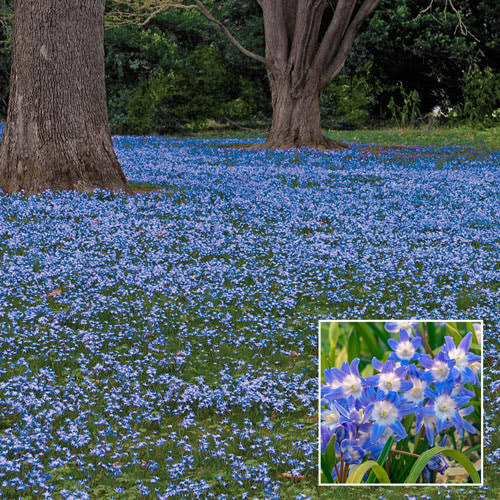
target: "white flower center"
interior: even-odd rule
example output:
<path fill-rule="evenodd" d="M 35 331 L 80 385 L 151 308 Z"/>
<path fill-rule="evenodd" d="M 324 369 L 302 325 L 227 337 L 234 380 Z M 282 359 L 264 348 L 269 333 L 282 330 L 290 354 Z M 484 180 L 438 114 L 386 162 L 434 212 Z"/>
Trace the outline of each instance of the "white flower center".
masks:
<path fill-rule="evenodd" d="M 413 345 L 410 341 L 405 341 L 399 343 L 396 350 L 396 353 L 400 359 L 409 360 L 413 357 L 416 351 L 414 346 Z"/>
<path fill-rule="evenodd" d="M 410 321 L 398 321 L 394 322 L 396 323 L 399 329 L 404 329 L 408 331 L 413 329 L 412 322 Z"/>
<path fill-rule="evenodd" d="M 451 419 L 455 413 L 456 409 L 456 403 L 450 396 L 446 395 L 440 395 L 436 400 L 434 404 L 436 416 L 441 419 Z"/>
<path fill-rule="evenodd" d="M 384 425 L 390 425 L 397 420 L 399 413 L 398 409 L 396 408 L 394 404 L 388 401 L 377 401 L 374 406 L 371 417 L 378 423 Z"/>
<path fill-rule="evenodd" d="M 412 378 L 413 387 L 405 394 L 406 399 L 415 403 L 423 401 L 424 397 L 424 391 L 426 386 L 425 382 L 419 379 Z"/>
<path fill-rule="evenodd" d="M 344 392 L 345 397 L 346 397 L 352 394 L 355 397 L 360 397 L 362 393 L 362 386 L 361 379 L 354 375 L 348 374 L 344 379 L 342 383 L 342 387 Z"/>
<path fill-rule="evenodd" d="M 381 373 L 380 375 L 378 387 L 385 391 L 398 391 L 401 385 L 401 381 L 399 377 L 393 372 L 387 373 Z"/>
<path fill-rule="evenodd" d="M 456 367 L 461 371 L 463 371 L 468 365 L 467 359 L 467 355 L 463 349 L 459 348 L 455 348 L 451 350 L 450 350 L 448 354 L 448 355 L 450 359 L 454 359 L 456 362 Z"/>
<path fill-rule="evenodd" d="M 324 410 L 322 416 L 323 421 L 325 425 L 329 428 L 333 428 L 338 423 L 340 415 L 339 414 L 337 410 L 333 409 L 329 410 Z"/>
<path fill-rule="evenodd" d="M 431 369 L 431 371 L 433 375 L 435 380 L 439 382 L 446 380 L 448 376 L 449 372 L 449 368 L 447 363 L 440 361 L 434 361 L 434 363 Z"/>
<path fill-rule="evenodd" d="M 356 461 L 360 459 L 361 457 L 359 450 L 354 449 L 353 447 L 349 447 L 348 449 L 349 453 L 350 456 L 353 461 Z"/>

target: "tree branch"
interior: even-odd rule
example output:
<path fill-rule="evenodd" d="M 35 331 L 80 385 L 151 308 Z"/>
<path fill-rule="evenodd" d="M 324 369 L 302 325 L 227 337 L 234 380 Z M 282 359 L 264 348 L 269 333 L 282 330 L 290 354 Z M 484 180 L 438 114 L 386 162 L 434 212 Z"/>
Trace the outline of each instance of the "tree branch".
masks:
<path fill-rule="evenodd" d="M 194 0 L 195 4 L 188 4 L 180 3 L 169 0 L 114 0 L 114 5 L 131 8 L 133 12 L 115 12 L 108 16 L 108 21 L 112 24 L 126 24 L 134 22 L 142 26 L 146 25 L 152 21 L 154 17 L 172 8 L 185 9 L 193 9 L 198 11 L 208 20 L 219 28 L 226 36 L 232 45 L 249 58 L 256 60 L 269 67 L 271 66 L 270 61 L 264 57 L 254 53 L 247 49 L 237 40 L 223 23 L 214 17 L 211 13 L 200 0 Z M 259 4 L 264 4 L 267 0 L 260 0 Z"/>
<path fill-rule="evenodd" d="M 289 53 L 289 48 L 288 35 L 286 25 L 287 19 L 285 15 L 283 1 L 260 0 L 260 4 L 262 8 L 264 25 L 265 37 L 266 57 L 270 64 L 269 69 L 278 73 L 285 70 Z"/>
<path fill-rule="evenodd" d="M 313 64 L 314 70 L 317 74 L 321 74 L 323 70 L 334 57 L 350 22 L 356 4 L 356 0 L 339 0 L 335 9 L 334 14 L 318 50 Z"/>
<path fill-rule="evenodd" d="M 207 19 L 218 27 L 226 36 L 233 45 L 241 52 L 248 57 L 258 61 L 270 68 L 272 64 L 266 58 L 252 52 L 245 48 L 232 34 L 225 25 L 213 16 L 204 5 L 200 0 L 195 0 L 196 7 Z"/>
<path fill-rule="evenodd" d="M 451 8 L 452 12 L 456 15 L 457 19 L 457 23 L 454 34 L 456 34 L 458 30 L 462 36 L 468 35 L 478 42 L 480 42 L 478 38 L 468 30 L 467 26 L 463 20 L 462 14 L 458 8 L 454 5 L 453 0 L 445 0 L 444 10 L 445 18 L 447 12 L 448 6 Z M 434 0 L 430 0 L 429 4 L 425 8 L 420 11 L 413 21 L 417 21 L 420 17 L 433 9 Z"/>
<path fill-rule="evenodd" d="M 289 60 L 292 67 L 292 80 L 295 84 L 300 85 L 304 79 L 305 75 L 310 63 L 308 56 L 313 53 L 318 39 L 321 20 L 326 7 L 326 0 L 313 0 L 305 1 L 303 0 L 300 4 L 296 14 L 296 19 L 293 40 Z"/>
<path fill-rule="evenodd" d="M 330 64 L 328 64 L 322 75 L 320 84 L 322 88 L 338 73 L 343 66 L 363 21 L 367 18 L 376 7 L 380 0 L 365 0 L 359 9 L 346 31 L 341 44 L 334 58 Z"/>
<path fill-rule="evenodd" d="M 160 14 L 161 13 L 166 11 L 171 8 L 188 9 L 196 9 L 198 8 L 194 5 L 186 5 L 182 4 L 172 3 L 173 4 L 164 5 L 153 11 L 145 20 L 140 23 L 141 27 L 146 25 L 153 20 L 153 18 Z"/>

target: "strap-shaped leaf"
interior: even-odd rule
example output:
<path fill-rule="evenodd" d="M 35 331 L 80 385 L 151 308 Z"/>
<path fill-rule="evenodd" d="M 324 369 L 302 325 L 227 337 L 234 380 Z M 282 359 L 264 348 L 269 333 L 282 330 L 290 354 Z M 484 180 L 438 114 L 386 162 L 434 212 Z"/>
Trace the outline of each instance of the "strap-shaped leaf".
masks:
<path fill-rule="evenodd" d="M 351 332 L 348 338 L 348 348 L 347 346 L 348 354 L 348 361 L 349 363 L 360 355 L 360 341 L 358 333 L 356 331 L 352 331 L 354 332 Z"/>
<path fill-rule="evenodd" d="M 377 463 L 381 466 L 383 466 L 388 456 L 390 450 L 394 442 L 395 438 L 395 436 L 391 436 L 387 442 L 386 443 L 380 454 L 378 460 L 377 458 Z M 369 483 L 374 483 L 376 478 L 375 474 L 372 469 L 370 473 L 366 482 Z"/>
<path fill-rule="evenodd" d="M 383 352 L 378 343 L 375 334 L 366 324 L 358 322 L 354 324 L 356 332 L 358 333 L 361 339 L 363 339 L 370 353 L 377 358 L 382 358 Z"/>
<path fill-rule="evenodd" d="M 331 472 L 328 469 L 325 459 L 323 455 L 321 455 L 321 467 L 322 471 L 326 478 L 327 482 L 333 484 L 334 482 Z"/>
<path fill-rule="evenodd" d="M 446 325 L 446 333 L 452 337 L 456 345 L 458 345 L 462 339 L 462 338 L 457 329 L 453 326 L 456 324 L 448 323 Z"/>
<path fill-rule="evenodd" d="M 347 479 L 346 484 L 361 484 L 364 476 L 370 469 L 374 472 L 380 483 L 390 483 L 390 480 L 386 472 L 378 463 L 373 460 L 369 460 L 362 463 L 357 467 L 353 470 Z"/>
<path fill-rule="evenodd" d="M 329 471 L 331 472 L 335 464 L 336 459 L 335 452 L 335 448 L 336 436 L 337 435 L 333 434 L 330 439 L 327 445 L 324 453 L 323 456 L 325 460 L 325 464 Z"/>
<path fill-rule="evenodd" d="M 468 473 L 471 478 L 473 483 L 481 483 L 479 475 L 471 461 L 467 457 L 467 456 L 457 450 L 436 446 L 426 451 L 417 459 L 404 483 L 413 484 L 417 482 L 418 478 L 427 464 L 431 459 L 431 458 L 440 453 L 453 459 L 457 462 L 461 464 Z"/>

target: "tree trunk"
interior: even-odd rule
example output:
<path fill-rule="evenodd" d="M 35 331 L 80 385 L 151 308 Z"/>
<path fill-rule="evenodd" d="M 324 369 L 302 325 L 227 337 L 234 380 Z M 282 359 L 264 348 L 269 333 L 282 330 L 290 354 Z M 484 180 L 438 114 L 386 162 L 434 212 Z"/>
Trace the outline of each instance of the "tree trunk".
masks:
<path fill-rule="evenodd" d="M 46 190 L 66 190 L 91 191 L 97 188 L 126 189 L 127 182 L 114 152 L 108 122 L 104 73 L 104 0 L 16 0 L 14 8 L 14 37 L 7 125 L 0 148 L 0 188 L 7 192 L 25 191 L 29 194 Z"/>
<path fill-rule="evenodd" d="M 345 146 L 324 136 L 320 125 L 320 101 L 321 91 L 310 84 L 298 90 L 292 90 L 289 83 L 274 79 L 271 74 L 272 103 L 273 113 L 272 126 L 266 142 L 262 147 L 284 149 L 306 147 L 323 150 L 342 147 Z"/>

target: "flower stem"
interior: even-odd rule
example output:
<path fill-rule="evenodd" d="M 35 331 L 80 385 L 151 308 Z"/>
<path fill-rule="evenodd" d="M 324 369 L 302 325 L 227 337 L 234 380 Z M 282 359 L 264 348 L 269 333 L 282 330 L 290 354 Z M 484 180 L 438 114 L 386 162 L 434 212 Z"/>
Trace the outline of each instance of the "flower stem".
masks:
<path fill-rule="evenodd" d="M 428 341 L 427 332 L 424 324 L 423 329 L 421 336 L 424 347 L 431 358 L 433 358 L 435 357 L 431 347 Z"/>
<path fill-rule="evenodd" d="M 337 475 L 337 482 L 340 482 L 340 474 L 338 469 L 336 459 L 334 464 Z"/>
<path fill-rule="evenodd" d="M 415 457 L 420 457 L 420 455 L 409 452 L 401 451 L 403 450 L 398 450 L 394 449 L 393 451 L 391 448 L 390 452 L 398 454 L 402 454 Z"/>
<path fill-rule="evenodd" d="M 343 453 L 341 450 L 341 456 L 340 461 L 341 465 L 340 467 L 341 477 L 340 482 L 344 483 L 345 481 L 344 474 L 345 476 L 345 464 L 343 460 Z"/>
<path fill-rule="evenodd" d="M 424 429 L 423 425 L 416 439 L 415 446 L 415 448 L 413 449 L 417 450 L 420 443 L 422 439 L 424 434 Z"/>

